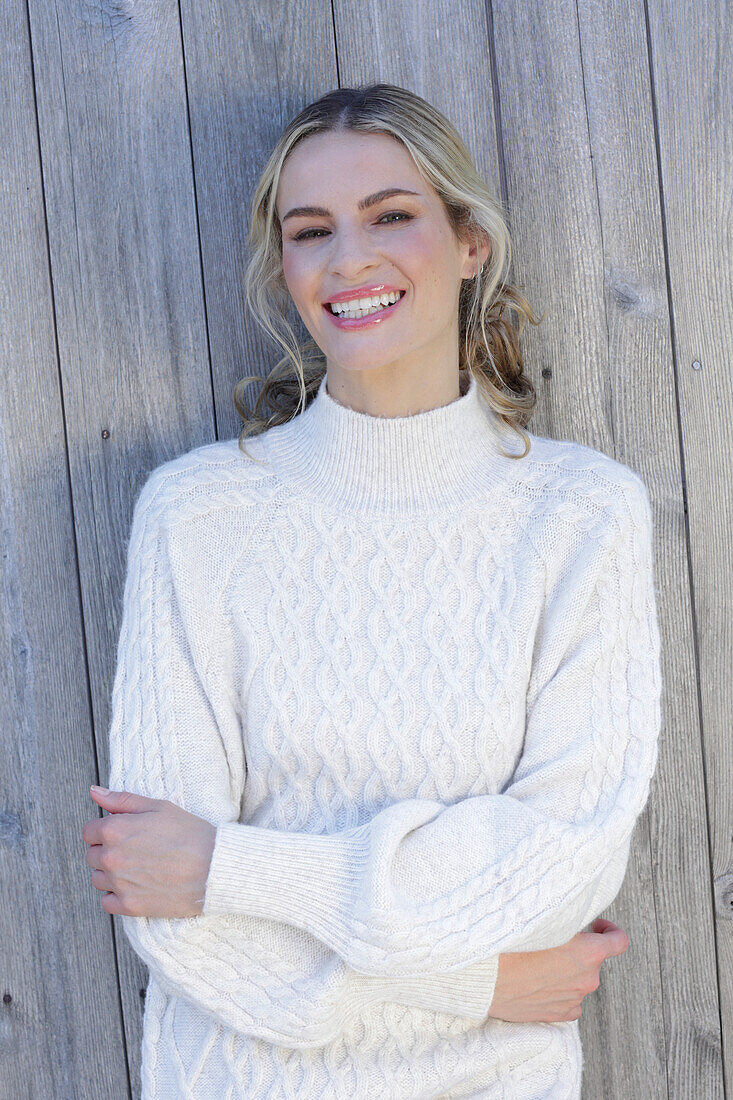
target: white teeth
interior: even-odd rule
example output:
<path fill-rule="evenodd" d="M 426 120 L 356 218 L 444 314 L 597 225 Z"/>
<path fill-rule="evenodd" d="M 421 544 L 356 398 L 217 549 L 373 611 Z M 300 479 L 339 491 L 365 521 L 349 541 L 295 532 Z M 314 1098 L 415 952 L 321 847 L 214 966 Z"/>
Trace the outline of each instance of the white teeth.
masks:
<path fill-rule="evenodd" d="M 397 301 L 401 296 L 401 292 L 391 292 L 378 296 L 345 302 L 329 304 L 331 311 L 335 314 L 350 318 L 357 318 L 376 311 Z"/>

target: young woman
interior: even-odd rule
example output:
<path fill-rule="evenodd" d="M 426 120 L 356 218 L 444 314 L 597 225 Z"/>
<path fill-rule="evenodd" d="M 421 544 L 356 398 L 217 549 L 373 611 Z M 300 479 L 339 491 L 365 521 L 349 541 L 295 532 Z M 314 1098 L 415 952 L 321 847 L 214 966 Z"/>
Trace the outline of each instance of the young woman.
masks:
<path fill-rule="evenodd" d="M 510 245 L 505 220 L 452 125 L 422 98 L 393 85 L 334 91 L 306 108 L 284 131 L 261 175 L 251 209 L 247 297 L 254 316 L 285 350 L 250 415 L 234 392 L 246 425 L 240 437 L 194 449 L 150 473 L 134 507 L 112 709 L 110 791 L 93 797 L 110 814 L 84 826 L 88 863 L 105 912 L 119 915 L 130 943 L 149 967 L 142 1058 L 142 1098 L 295 1098 L 299 1100 L 580 1097 L 582 1057 L 577 1020 L 584 995 L 598 987 L 600 962 L 629 946 L 623 930 L 597 917 L 622 886 L 633 827 L 645 804 L 657 757 L 661 684 L 649 496 L 638 474 L 595 449 L 526 432 L 534 400 L 505 307 L 536 323 L 524 298 L 505 281 Z M 286 318 L 292 304 L 313 340 L 301 344 Z"/>

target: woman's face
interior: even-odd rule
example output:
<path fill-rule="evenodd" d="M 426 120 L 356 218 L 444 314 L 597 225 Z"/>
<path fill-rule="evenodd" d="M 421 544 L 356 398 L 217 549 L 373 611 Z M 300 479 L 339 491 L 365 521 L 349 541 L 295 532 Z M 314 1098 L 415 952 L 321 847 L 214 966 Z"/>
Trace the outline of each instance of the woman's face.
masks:
<path fill-rule="evenodd" d="M 329 379 L 340 372 L 373 371 L 388 383 L 397 371 L 415 384 L 436 373 L 456 379 L 458 372 L 458 302 L 462 278 L 472 277 L 484 257 L 455 239 L 439 196 L 417 169 L 407 150 L 389 135 L 346 132 L 313 135 L 298 143 L 283 166 L 276 195 L 276 209 L 282 230 L 283 268 L 287 287 L 309 333 L 326 357 Z M 354 300 L 380 295 L 382 286 L 405 292 L 397 306 L 375 314 L 371 323 L 335 319 L 327 303 L 345 293 Z M 385 196 L 362 210 L 359 203 L 384 190 L 397 188 L 414 193 Z"/>

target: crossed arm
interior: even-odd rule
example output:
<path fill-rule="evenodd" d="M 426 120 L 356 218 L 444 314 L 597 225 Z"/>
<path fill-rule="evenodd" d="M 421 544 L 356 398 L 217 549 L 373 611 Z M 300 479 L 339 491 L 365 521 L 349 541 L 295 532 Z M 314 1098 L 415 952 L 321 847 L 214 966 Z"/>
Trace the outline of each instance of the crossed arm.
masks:
<path fill-rule="evenodd" d="M 334 834 L 285 833 L 239 823 L 243 754 L 238 714 L 223 685 L 234 681 L 226 667 L 205 680 L 206 654 L 192 660 L 196 639 L 185 634 L 168 553 L 168 535 L 145 494 L 134 515 L 110 736 L 112 798 L 127 799 L 127 809 L 84 827 L 97 861 L 94 886 L 113 888 L 101 899 L 107 912 L 118 912 L 132 946 L 169 991 L 188 998 L 229 1026 L 292 1045 L 318 1044 L 335 1032 L 345 1009 L 375 1000 L 394 1000 L 483 1019 L 495 1006 L 500 960 L 565 947 L 613 899 L 623 880 L 631 831 L 645 803 L 654 766 L 659 722 L 659 641 L 652 584 L 650 511 L 645 492 L 628 485 L 626 505 L 607 537 L 581 549 L 571 566 L 576 583 L 569 603 L 565 584 L 550 589 L 528 696 L 525 750 L 507 790 L 445 806 L 433 800 L 411 799 L 387 807 L 365 825 Z M 298 933 L 302 974 L 274 972 L 266 964 L 273 920 L 283 936 Z M 475 842 L 457 846 L 448 839 L 464 834 Z M 199 782 L 205 759 L 207 782 Z"/>

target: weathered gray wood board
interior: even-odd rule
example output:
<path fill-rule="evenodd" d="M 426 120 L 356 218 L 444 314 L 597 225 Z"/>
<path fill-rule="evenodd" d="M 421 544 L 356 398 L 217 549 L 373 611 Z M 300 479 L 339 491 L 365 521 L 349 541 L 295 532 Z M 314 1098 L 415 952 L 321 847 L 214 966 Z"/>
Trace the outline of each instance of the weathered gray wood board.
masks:
<path fill-rule="evenodd" d="M 127 1094 L 128 1074 L 122 1034 L 112 926 L 100 920 L 92 902 L 80 831 L 89 814 L 87 787 L 98 774 L 87 668 L 88 650 L 75 523 L 93 519 L 81 513 L 67 465 L 67 419 L 56 345 L 54 288 L 48 253 L 47 195 L 42 177 L 26 5 L 20 0 L 7 0 L 0 15 L 0 141 L 2 192 L 0 204 L 0 521 L 3 529 L 0 583 L 0 923 L 0 1096 L 7 1100 Z M 86 471 L 77 478 L 79 486 L 90 480 Z M 94 364 L 85 359 L 84 369 L 93 374 Z"/>
<path fill-rule="evenodd" d="M 675 368 L 683 481 L 686 485 L 686 529 L 691 607 L 693 615 L 697 681 L 673 681 L 669 710 L 671 731 L 662 765 L 664 776 L 674 777 L 676 800 L 659 807 L 654 838 L 655 855 L 669 868 L 665 881 L 665 901 L 670 923 L 678 920 L 700 872 L 707 873 L 702 846 L 680 828 L 683 802 L 704 802 L 710 839 L 715 913 L 714 937 L 695 943 L 692 929 L 684 928 L 695 954 L 680 958 L 682 935 L 659 937 L 663 970 L 679 973 L 676 997 L 664 1004 L 669 1040 L 668 1068 L 671 1082 L 689 1061 L 691 1044 L 706 1059 L 710 1077 L 701 1079 L 701 1095 L 712 1095 L 721 1020 L 726 1093 L 733 1096 L 733 740 L 730 733 L 733 708 L 733 633 L 731 625 L 733 570 L 733 426 L 731 208 L 733 158 L 730 6 L 718 1 L 671 13 L 665 3 L 656 0 L 649 8 L 658 158 L 654 190 L 658 189 L 670 311 L 671 355 Z M 699 730 L 705 768 L 700 778 L 688 771 L 683 750 Z M 699 722 L 687 724 L 677 704 L 683 683 Z M 717 953 L 720 1019 L 712 1013 L 715 988 L 709 962 Z M 676 648 L 688 635 L 684 619 L 669 636 L 669 648 Z M 682 1018 L 690 1019 L 691 1029 L 678 1026 Z"/>
<path fill-rule="evenodd" d="M 724 3 L 689 7 L 636 0 L 533 3 L 448 0 L 226 4 L 173 1 L 8 0 L 0 17 L 2 199 L 0 431 L 3 523 L 0 818 L 0 995 L 0 1098 L 138 1096 L 145 969 L 91 884 L 80 827 L 97 813 L 87 785 L 108 773 L 107 736 L 131 506 L 149 469 L 199 443 L 239 432 L 231 389 L 244 373 L 265 373 L 276 355 L 243 307 L 247 214 L 254 181 L 282 126 L 305 103 L 334 87 L 384 79 L 417 90 L 454 120 L 485 177 L 510 210 L 515 278 L 545 321 L 522 336 L 526 362 L 541 399 L 531 430 L 599 448 L 639 471 L 649 487 L 655 511 L 657 581 L 664 648 L 664 727 L 649 805 L 635 833 L 626 882 L 607 914 L 629 934 L 629 951 L 603 965 L 600 990 L 583 1002 L 584 1100 L 626 1100 L 630 1097 L 716 1098 L 733 1091 L 733 905 L 733 790 L 729 728 L 731 710 L 732 432 L 729 200 L 731 168 Z"/>
<path fill-rule="evenodd" d="M 95 6 L 74 2 L 29 4 L 40 141 L 57 338 L 78 573 L 74 580 L 84 612 L 84 645 L 89 681 L 83 693 L 91 696 L 97 750 L 76 778 L 79 806 L 74 831 L 76 863 L 85 868 L 81 826 L 99 813 L 87 792 L 91 772 L 105 778 L 108 770 L 106 735 L 132 502 L 148 470 L 165 459 L 212 437 L 214 428 L 187 106 L 177 8 L 170 2 L 120 7 L 105 3 Z M 115 1082 L 106 1095 L 121 1097 L 128 1073 L 135 1089 L 137 1081 L 145 970 L 115 921 L 114 944 L 100 952 L 86 982 L 104 980 L 110 984 L 108 1012 L 115 1011 L 114 1044 L 126 1042 L 127 1056 L 104 1068 Z M 88 873 L 79 875 L 79 901 L 98 936 L 113 920 L 101 908 Z M 74 1025 L 83 1032 L 87 1021 L 82 1013 Z M 65 742 L 78 741 L 79 733 L 69 729 Z"/>

